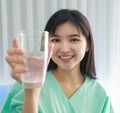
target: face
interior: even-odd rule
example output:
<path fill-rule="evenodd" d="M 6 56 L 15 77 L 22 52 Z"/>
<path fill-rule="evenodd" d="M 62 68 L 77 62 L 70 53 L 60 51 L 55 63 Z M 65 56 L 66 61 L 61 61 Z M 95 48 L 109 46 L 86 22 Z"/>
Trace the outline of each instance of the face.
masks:
<path fill-rule="evenodd" d="M 64 70 L 70 70 L 76 68 L 80 68 L 80 63 L 84 56 L 86 51 L 88 51 L 89 48 L 85 38 L 81 31 L 77 29 L 77 27 L 73 24 L 69 22 L 65 22 L 67 23 L 61 24 L 57 27 L 55 32 L 50 38 L 50 42 L 54 43 L 54 48 L 53 52 L 52 59 L 57 65 L 57 68 L 60 68 Z"/>

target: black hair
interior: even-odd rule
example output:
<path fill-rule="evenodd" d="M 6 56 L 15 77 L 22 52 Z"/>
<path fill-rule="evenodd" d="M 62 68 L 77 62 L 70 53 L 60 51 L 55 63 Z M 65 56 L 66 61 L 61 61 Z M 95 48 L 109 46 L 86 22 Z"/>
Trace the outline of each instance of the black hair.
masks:
<path fill-rule="evenodd" d="M 45 30 L 49 32 L 50 35 L 54 34 L 56 29 L 59 25 L 68 21 L 74 24 L 77 28 L 81 30 L 86 39 L 89 46 L 89 51 L 85 53 L 85 55 L 83 59 L 80 64 L 81 64 L 80 67 L 81 72 L 90 77 L 94 79 L 96 78 L 96 73 L 94 57 L 94 46 L 93 37 L 90 25 L 87 19 L 80 11 L 76 10 L 64 9 L 60 9 L 62 10 L 59 10 L 52 15 L 48 21 L 46 25 Z M 57 66 L 51 58 L 50 61 L 50 62 L 48 66 L 48 70 L 52 70 L 56 68 L 57 68 Z"/>

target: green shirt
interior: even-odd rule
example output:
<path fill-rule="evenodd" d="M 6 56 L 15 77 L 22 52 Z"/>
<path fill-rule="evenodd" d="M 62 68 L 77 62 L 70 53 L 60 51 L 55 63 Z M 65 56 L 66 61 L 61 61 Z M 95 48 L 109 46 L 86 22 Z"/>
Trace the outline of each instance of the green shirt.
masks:
<path fill-rule="evenodd" d="M 98 81 L 90 78 L 87 76 L 85 76 L 85 80 L 82 86 L 69 98 L 67 97 L 62 88 L 56 79 L 51 71 L 48 71 L 47 74 L 45 82 L 43 87 L 41 90 L 39 101 L 39 109 L 38 113 L 114 113 L 111 103 L 104 89 Z M 3 106 L 1 113 L 21 113 L 22 109 L 23 102 L 24 98 L 24 93 L 22 85 L 18 83 L 15 83 L 15 84 L 9 93 L 8 97 L 7 97 L 6 101 Z"/>

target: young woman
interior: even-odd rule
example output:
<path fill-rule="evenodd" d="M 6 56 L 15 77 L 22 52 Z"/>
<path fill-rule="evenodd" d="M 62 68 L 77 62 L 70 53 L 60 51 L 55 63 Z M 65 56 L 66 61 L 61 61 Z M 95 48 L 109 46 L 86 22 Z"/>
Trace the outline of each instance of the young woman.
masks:
<path fill-rule="evenodd" d="M 49 32 L 50 35 L 49 38 L 50 47 L 49 45 L 50 53 L 52 50 L 52 54 L 49 64 L 45 82 L 40 94 L 40 88 L 28 89 L 23 89 L 21 84 L 18 82 L 21 82 L 20 75 L 26 72 L 26 69 L 20 67 L 25 63 L 19 56 L 21 56 L 24 54 L 23 50 L 18 48 L 18 40 L 14 39 L 12 48 L 8 49 L 8 55 L 6 59 L 12 69 L 12 77 L 17 81 L 11 90 L 2 109 L 1 113 L 59 113 L 114 113 L 111 103 L 107 94 L 104 89 L 97 80 L 96 76 L 94 58 L 94 49 L 93 38 L 90 26 L 88 21 L 83 14 L 76 10 L 63 9 L 56 12 L 51 16 L 46 25 L 45 30 Z M 53 47 L 54 44 L 54 49 Z"/>

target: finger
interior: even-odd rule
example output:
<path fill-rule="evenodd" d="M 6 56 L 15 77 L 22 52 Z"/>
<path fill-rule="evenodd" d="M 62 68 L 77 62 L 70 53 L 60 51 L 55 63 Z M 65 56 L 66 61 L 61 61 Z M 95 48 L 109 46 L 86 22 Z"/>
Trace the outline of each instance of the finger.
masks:
<path fill-rule="evenodd" d="M 20 57 L 12 56 L 7 56 L 6 59 L 7 63 L 12 67 L 15 68 L 11 65 L 15 63 L 16 64 L 20 65 L 24 65 L 26 61 Z"/>
<path fill-rule="evenodd" d="M 14 75 L 11 71 L 11 77 L 15 80 L 21 83 L 21 75 L 19 74 Z"/>
<path fill-rule="evenodd" d="M 14 38 L 13 41 L 13 46 L 14 48 L 18 48 L 19 46 L 19 42 L 17 38 Z"/>
<path fill-rule="evenodd" d="M 19 48 L 19 42 L 17 38 L 14 38 L 13 41 L 13 47 L 8 49 L 7 51 L 8 55 L 19 54 L 17 55 L 22 55 L 26 52 L 24 50 Z"/>
<path fill-rule="evenodd" d="M 21 75 L 25 73 L 27 73 L 27 69 L 26 68 L 22 68 L 19 66 L 15 68 L 14 68 L 11 73 L 12 78 L 13 78 L 19 82 L 21 82 Z"/>
<path fill-rule="evenodd" d="M 20 56 L 24 55 L 25 51 L 21 49 L 15 48 L 10 48 L 7 50 L 7 54 L 10 55 L 22 55 Z"/>

